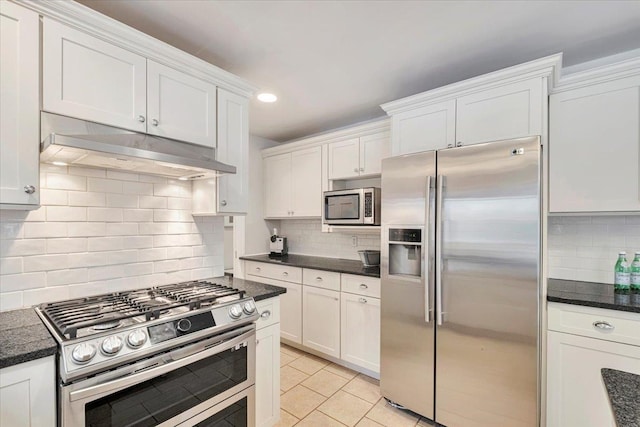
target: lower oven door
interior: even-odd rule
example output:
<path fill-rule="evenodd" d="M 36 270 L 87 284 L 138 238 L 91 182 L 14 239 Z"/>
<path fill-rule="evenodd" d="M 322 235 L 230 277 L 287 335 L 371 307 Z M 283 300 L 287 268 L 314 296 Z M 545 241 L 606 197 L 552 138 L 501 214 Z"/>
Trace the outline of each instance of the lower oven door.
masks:
<path fill-rule="evenodd" d="M 255 387 L 253 386 L 245 390 L 197 415 L 189 420 L 176 426 L 178 427 L 246 427 L 255 425 Z"/>
<path fill-rule="evenodd" d="M 175 426 L 191 419 L 201 413 L 208 411 L 225 401 L 234 402 L 236 397 L 255 384 L 255 324 L 230 332 L 203 340 L 102 374 L 60 387 L 61 425 L 65 427 L 96 426 Z M 256 422 L 247 415 L 247 425 L 252 426 Z M 253 416 L 253 405 L 248 413 Z"/>

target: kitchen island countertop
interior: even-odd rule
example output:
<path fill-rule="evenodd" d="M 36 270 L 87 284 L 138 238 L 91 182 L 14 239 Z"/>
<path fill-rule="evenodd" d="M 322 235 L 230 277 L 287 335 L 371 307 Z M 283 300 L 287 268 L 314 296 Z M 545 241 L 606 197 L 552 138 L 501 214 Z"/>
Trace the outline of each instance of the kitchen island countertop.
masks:
<path fill-rule="evenodd" d="M 608 284 L 588 282 L 554 279 L 548 279 L 547 300 L 553 302 L 594 307 L 608 309 L 623 311 L 640 313 L 640 292 L 615 293 L 613 285 Z"/>
<path fill-rule="evenodd" d="M 601 372 L 607 391 L 618 427 L 640 427 L 640 405 L 637 404 L 640 402 L 640 375 L 617 370 L 604 368 Z"/>
<path fill-rule="evenodd" d="M 379 266 L 365 268 L 360 260 L 355 260 L 312 256 L 304 255 L 290 254 L 281 258 L 269 258 L 269 254 L 260 254 L 239 257 L 243 260 L 285 265 L 295 267 L 306 268 L 343 273 L 380 278 L 380 270 Z"/>
<path fill-rule="evenodd" d="M 43 323 L 35 312 L 33 308 L 22 309 L 4 312 L 0 312 L 0 368 L 4 368 L 42 358 L 56 354 L 57 350 L 57 344 Z"/>

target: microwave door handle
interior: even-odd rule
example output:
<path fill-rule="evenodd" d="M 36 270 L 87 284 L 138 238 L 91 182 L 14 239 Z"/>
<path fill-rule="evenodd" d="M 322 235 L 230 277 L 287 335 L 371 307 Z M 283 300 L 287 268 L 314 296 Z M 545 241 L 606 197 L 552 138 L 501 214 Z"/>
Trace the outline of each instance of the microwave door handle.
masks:
<path fill-rule="evenodd" d="M 194 362 L 219 353 L 234 347 L 239 344 L 245 341 L 250 342 L 252 336 L 255 336 L 255 330 L 251 326 L 249 331 L 238 336 L 230 340 L 226 341 L 207 349 L 207 345 L 200 343 L 204 348 L 197 346 L 199 350 L 185 357 L 184 348 L 163 355 L 161 361 L 165 363 L 156 367 L 157 363 L 153 363 L 129 374 L 104 383 L 98 384 L 68 393 L 71 402 L 109 394 L 139 383 L 182 367 Z M 178 356 L 175 361 L 172 355 Z"/>
<path fill-rule="evenodd" d="M 430 323 L 430 301 L 429 294 L 431 274 L 430 275 L 429 254 L 430 230 L 431 225 L 430 222 L 430 216 L 431 185 L 432 181 L 431 176 L 427 176 L 426 180 L 425 199 L 425 215 L 424 238 L 422 248 L 424 260 L 423 259 L 424 265 L 424 314 L 425 322 Z"/>

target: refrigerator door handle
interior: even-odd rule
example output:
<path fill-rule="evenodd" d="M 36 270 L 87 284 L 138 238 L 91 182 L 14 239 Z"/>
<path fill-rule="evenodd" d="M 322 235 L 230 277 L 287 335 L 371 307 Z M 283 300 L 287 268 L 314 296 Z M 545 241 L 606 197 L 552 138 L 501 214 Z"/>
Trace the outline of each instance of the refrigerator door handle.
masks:
<path fill-rule="evenodd" d="M 444 192 L 444 187 L 445 175 L 437 175 L 437 182 L 438 188 L 436 196 L 437 201 L 436 210 L 436 281 L 436 311 L 437 325 L 439 326 L 443 324 L 444 319 L 443 306 L 442 283 L 443 262 L 442 257 L 443 226 L 442 217 L 442 207 Z"/>
<path fill-rule="evenodd" d="M 430 219 L 431 205 L 430 207 L 432 178 L 431 176 L 427 176 L 425 194 L 425 215 L 424 242 L 422 247 L 424 259 L 424 316 L 426 324 L 430 322 L 429 288 L 431 275 L 430 276 L 429 259 L 430 226 Z"/>

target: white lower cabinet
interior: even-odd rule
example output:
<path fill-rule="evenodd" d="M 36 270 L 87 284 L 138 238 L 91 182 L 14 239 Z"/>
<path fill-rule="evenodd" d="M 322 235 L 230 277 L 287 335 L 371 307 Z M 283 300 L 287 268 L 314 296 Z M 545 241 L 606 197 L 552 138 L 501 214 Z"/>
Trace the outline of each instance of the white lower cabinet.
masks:
<path fill-rule="evenodd" d="M 303 286 L 303 308 L 302 312 L 303 316 L 303 341 L 303 345 L 333 357 L 340 358 L 340 292 L 309 286 Z"/>
<path fill-rule="evenodd" d="M 0 369 L 0 425 L 15 427 L 50 427 L 56 425 L 56 406 L 55 373 L 54 356 L 44 358 Z"/>
<path fill-rule="evenodd" d="M 380 364 L 380 299 L 366 296 L 341 292 L 341 359 L 365 368 L 375 372 L 379 372 Z"/>
<path fill-rule="evenodd" d="M 279 297 L 256 302 L 256 306 L 261 316 L 257 322 L 256 347 L 256 426 L 261 427 L 272 426 L 278 422 L 280 415 L 280 336 L 279 313 Z"/>
<path fill-rule="evenodd" d="M 616 426 L 614 416 L 601 372 L 604 367 L 640 375 L 640 346 L 628 344 L 637 340 L 640 335 L 640 331 L 636 325 L 640 322 L 640 315 L 609 310 L 549 303 L 549 330 L 547 334 L 547 427 L 567 427 L 571 426 L 592 427 Z M 605 322 L 611 325 L 614 329 L 599 329 L 596 324 Z"/>

